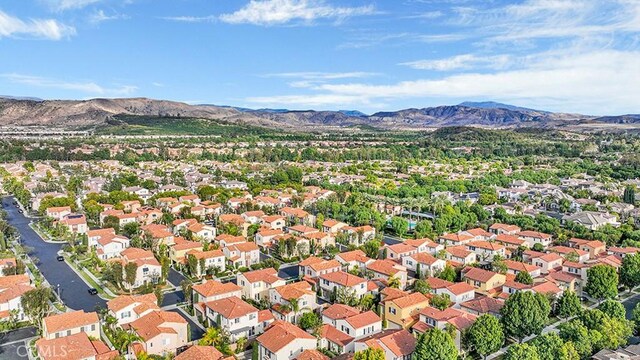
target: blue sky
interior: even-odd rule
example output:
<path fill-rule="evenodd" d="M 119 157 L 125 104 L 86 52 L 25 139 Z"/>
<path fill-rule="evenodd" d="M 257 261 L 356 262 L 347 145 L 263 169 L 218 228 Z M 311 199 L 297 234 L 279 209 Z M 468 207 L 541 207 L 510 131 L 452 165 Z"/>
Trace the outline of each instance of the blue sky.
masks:
<path fill-rule="evenodd" d="M 327 110 L 356 109 L 366 112 L 490 100 L 554 111 L 600 114 L 640 113 L 640 0 L 278 0 L 0 0 L 0 95 L 33 96 L 48 99 L 82 99 L 98 97 L 146 97 L 197 103 L 225 104 L 237 106 Z"/>

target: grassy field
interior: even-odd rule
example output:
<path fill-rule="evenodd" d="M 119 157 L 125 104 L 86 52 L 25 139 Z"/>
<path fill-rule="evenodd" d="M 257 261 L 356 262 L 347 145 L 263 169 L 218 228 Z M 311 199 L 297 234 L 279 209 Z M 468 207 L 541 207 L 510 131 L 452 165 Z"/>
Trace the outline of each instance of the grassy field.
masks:
<path fill-rule="evenodd" d="M 100 135 L 185 135 L 208 136 L 222 136 L 229 137 L 259 135 L 268 135 L 275 134 L 276 130 L 247 125 L 230 124 L 221 121 L 204 119 L 188 118 L 164 117 L 122 116 L 118 116 L 117 118 L 109 122 L 109 125 L 101 128 L 95 132 Z"/>

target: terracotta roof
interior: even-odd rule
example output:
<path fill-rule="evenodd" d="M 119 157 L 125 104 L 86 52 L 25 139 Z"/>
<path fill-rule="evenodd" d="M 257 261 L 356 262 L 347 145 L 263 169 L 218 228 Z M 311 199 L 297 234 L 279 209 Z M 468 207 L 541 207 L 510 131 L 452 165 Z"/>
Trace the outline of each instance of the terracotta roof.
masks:
<path fill-rule="evenodd" d="M 349 323 L 354 329 L 358 329 L 381 321 L 381 319 L 374 311 L 369 311 L 354 315 L 345 319 L 347 323 Z"/>
<path fill-rule="evenodd" d="M 467 247 L 473 247 L 480 248 L 492 251 L 498 251 L 505 248 L 504 247 L 504 246 L 500 244 L 493 242 L 484 241 L 480 240 L 482 241 L 474 241 L 466 244 Z"/>
<path fill-rule="evenodd" d="M 315 340 L 315 337 L 309 334 L 298 327 L 290 323 L 278 320 L 271 324 L 264 333 L 257 338 L 257 341 L 271 352 L 276 353 L 281 349 L 297 339 L 310 339 Z"/>
<path fill-rule="evenodd" d="M 218 350 L 212 346 L 207 346 L 193 345 L 188 349 L 175 357 L 174 360 L 220 360 L 225 356 Z"/>
<path fill-rule="evenodd" d="M 428 298 L 424 294 L 417 292 L 408 295 L 390 300 L 394 303 L 400 308 L 406 308 L 418 304 L 426 302 L 428 303 Z"/>
<path fill-rule="evenodd" d="M 383 260 L 376 260 L 368 264 L 367 264 L 366 268 L 377 273 L 383 274 L 388 276 L 392 276 L 401 271 L 406 271 L 405 267 L 391 260 L 385 259 Z"/>
<path fill-rule="evenodd" d="M 196 284 L 192 286 L 192 290 L 206 297 L 208 297 L 240 291 L 243 289 L 239 286 L 230 282 L 226 283 L 222 283 L 218 281 L 214 280 L 209 280 L 201 284 Z"/>
<path fill-rule="evenodd" d="M 125 308 L 131 305 L 136 304 L 147 303 L 145 304 L 154 305 L 157 309 L 157 299 L 154 293 L 142 295 L 133 295 L 135 296 L 127 295 L 121 295 L 107 302 L 107 308 L 112 311 L 116 312 Z"/>
<path fill-rule="evenodd" d="M 531 237 L 536 238 L 547 239 L 551 238 L 551 235 L 545 233 L 533 231 L 521 231 L 521 232 L 517 234 L 521 237 Z"/>
<path fill-rule="evenodd" d="M 396 244 L 387 246 L 387 248 L 395 253 L 400 254 L 401 254 L 418 250 L 415 248 L 417 247 L 404 243 L 400 243 Z"/>
<path fill-rule="evenodd" d="M 315 295 L 315 293 L 312 289 L 311 284 L 302 280 L 301 282 L 292 283 L 277 287 L 275 289 L 280 295 L 285 300 L 297 299 L 305 295 Z"/>
<path fill-rule="evenodd" d="M 472 280 L 482 282 L 480 283 L 485 283 L 499 273 L 495 272 L 473 267 L 469 267 L 463 271 L 464 277 Z"/>
<path fill-rule="evenodd" d="M 359 310 L 350 306 L 336 303 L 330 306 L 323 310 L 322 315 L 334 320 L 347 318 L 348 317 L 359 314 L 360 312 Z"/>
<path fill-rule="evenodd" d="M 504 301 L 490 297 L 484 296 L 478 298 L 467 301 L 460 304 L 461 307 L 472 310 L 480 314 L 493 313 L 498 314 L 504 305 Z"/>
<path fill-rule="evenodd" d="M 363 343 L 374 348 L 382 348 L 381 345 L 383 345 L 393 353 L 397 357 L 408 356 L 414 352 L 416 344 L 416 338 L 406 330 L 388 329 L 376 334 L 357 340 L 358 343 Z"/>
<path fill-rule="evenodd" d="M 363 262 L 363 263 L 368 261 L 371 260 L 362 250 L 352 250 L 354 251 L 350 251 L 337 254 L 336 256 L 342 259 L 346 262 L 351 262 L 355 261 L 359 262 Z"/>
<path fill-rule="evenodd" d="M 343 286 L 350 287 L 366 282 L 366 280 L 362 278 L 343 271 L 336 271 L 338 272 L 333 272 L 325 274 L 320 275 L 319 277 L 328 281 L 339 284 Z"/>
<path fill-rule="evenodd" d="M 453 247 L 448 247 L 444 250 L 451 255 L 458 258 L 465 258 L 473 253 L 465 248 L 464 246 L 451 246 Z"/>
<path fill-rule="evenodd" d="M 446 289 L 455 295 L 459 295 L 473 291 L 475 291 L 474 287 L 465 282 L 458 282 L 460 283 L 455 283 L 446 287 Z"/>
<path fill-rule="evenodd" d="M 257 313 L 259 310 L 236 296 L 234 296 L 205 303 L 207 307 L 224 317 L 228 319 L 233 319 L 241 317 L 253 312 Z"/>
<path fill-rule="evenodd" d="M 188 325 L 188 322 L 176 312 L 164 311 L 154 311 L 128 324 L 129 327 L 133 328 L 138 335 L 144 340 L 147 341 L 152 339 L 162 333 L 175 333 L 175 329 L 164 326 L 167 323 L 174 323 Z"/>
<path fill-rule="evenodd" d="M 308 349 L 302 352 L 296 359 L 297 360 L 329 360 L 330 358 L 318 350 Z"/>
<path fill-rule="evenodd" d="M 331 342 L 344 347 L 350 343 L 354 340 L 354 338 L 338 330 L 333 326 L 329 324 L 323 324 L 318 330 L 318 334 L 320 338 L 324 338 Z"/>
<path fill-rule="evenodd" d="M 255 283 L 261 281 L 271 284 L 283 279 L 278 276 L 278 272 L 272 268 L 266 268 L 264 269 L 257 270 L 246 272 L 240 275 L 243 276 L 251 283 Z"/>
<path fill-rule="evenodd" d="M 521 228 L 515 225 L 504 224 L 500 223 L 495 223 L 490 226 L 490 229 L 502 230 L 510 232 L 515 231 L 517 232 L 521 230 Z"/>
<path fill-rule="evenodd" d="M 86 333 L 81 332 L 76 334 L 50 340 L 42 338 L 36 341 L 36 347 L 40 356 L 44 360 L 72 360 L 96 357 L 96 360 L 109 360 L 114 359 L 119 356 L 119 352 L 110 350 L 105 344 L 100 341 L 91 341 Z"/>
<path fill-rule="evenodd" d="M 521 239 L 516 235 L 502 234 L 500 234 L 496 236 L 495 241 L 497 242 L 509 244 L 517 246 L 519 246 L 525 243 L 525 241 Z"/>
<path fill-rule="evenodd" d="M 439 260 L 439 259 L 428 253 L 419 253 L 409 256 L 417 262 L 421 264 L 426 264 L 431 266 L 432 265 Z"/>
<path fill-rule="evenodd" d="M 45 325 L 48 333 L 52 334 L 61 331 L 98 323 L 99 319 L 96 312 L 85 313 L 84 311 L 80 310 L 78 311 L 71 312 L 48 316 L 43 319 Z"/>
<path fill-rule="evenodd" d="M 510 260 L 505 260 L 504 262 L 508 269 L 520 272 L 523 271 L 529 273 L 541 269 L 537 266 L 533 265 L 522 262 Z"/>

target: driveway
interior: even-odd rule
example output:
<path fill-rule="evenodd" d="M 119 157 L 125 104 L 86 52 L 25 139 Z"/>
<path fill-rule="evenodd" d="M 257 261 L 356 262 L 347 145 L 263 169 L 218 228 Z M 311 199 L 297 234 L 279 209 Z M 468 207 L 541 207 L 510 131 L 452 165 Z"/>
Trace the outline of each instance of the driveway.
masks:
<path fill-rule="evenodd" d="M 90 295 L 87 291 L 89 287 L 65 262 L 56 261 L 57 253 L 61 248 L 62 244 L 46 243 L 29 225 L 31 220 L 18 212 L 18 208 L 11 203 L 14 201 L 13 197 L 6 197 L 2 199 L 3 208 L 7 211 L 7 219 L 10 224 L 15 227 L 20 234 L 22 244 L 33 249 L 29 256 L 39 259 L 39 261 L 36 265 L 54 290 L 59 286 L 61 297 L 65 305 L 75 310 L 95 311 L 96 306 L 106 308 L 106 301 L 97 296 Z"/>
<path fill-rule="evenodd" d="M 190 337 L 190 341 L 192 341 L 197 340 L 202 338 L 205 332 L 202 328 L 202 326 L 196 323 L 188 316 L 180 310 L 178 309 L 170 309 L 172 310 L 167 310 L 169 311 L 177 313 L 183 317 L 189 323 Z"/>
<path fill-rule="evenodd" d="M 28 347 L 28 341 L 37 336 L 37 330 L 33 327 L 29 327 L 3 333 L 0 333 L 0 359 L 7 360 L 28 359 L 27 351 Z"/>
<path fill-rule="evenodd" d="M 180 287 L 181 282 L 187 278 L 179 272 L 172 268 L 169 269 L 168 277 L 168 281 L 175 287 Z"/>

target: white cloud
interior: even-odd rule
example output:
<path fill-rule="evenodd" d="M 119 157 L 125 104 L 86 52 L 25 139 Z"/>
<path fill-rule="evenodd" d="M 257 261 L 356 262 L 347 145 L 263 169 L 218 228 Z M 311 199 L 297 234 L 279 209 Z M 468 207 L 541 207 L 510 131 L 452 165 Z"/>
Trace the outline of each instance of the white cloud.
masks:
<path fill-rule="evenodd" d="M 476 68 L 481 67 L 493 68 L 497 69 L 504 68 L 509 62 L 511 58 L 509 55 L 502 55 L 481 57 L 471 54 L 464 54 L 443 59 L 429 60 L 423 60 L 401 63 L 400 65 L 408 66 L 415 69 L 426 70 L 447 71 Z"/>
<path fill-rule="evenodd" d="M 98 24 L 107 21 L 124 19 L 128 19 L 129 17 L 127 15 L 115 13 L 113 14 L 107 14 L 102 10 L 100 9 L 95 12 L 89 17 L 89 21 L 94 24 Z"/>
<path fill-rule="evenodd" d="M 637 101 L 640 96 L 640 52 L 607 50 L 576 54 L 570 48 L 564 52 L 544 53 L 533 55 L 528 62 L 518 70 L 499 71 L 487 74 L 481 73 L 458 74 L 434 79 L 421 79 L 381 85 L 361 83 L 323 84 L 313 88 L 315 92 L 308 95 L 297 95 L 250 98 L 246 101 L 263 104 L 294 105 L 326 105 L 359 104 L 364 105 L 400 99 L 404 100 L 419 99 L 440 102 L 444 99 L 494 99 L 547 110 L 604 114 L 638 112 Z"/>
<path fill-rule="evenodd" d="M 217 20 L 217 17 L 213 15 L 209 15 L 211 16 L 184 16 L 164 17 L 160 18 L 162 19 L 171 21 L 182 22 L 192 23 L 205 22 L 213 22 Z"/>
<path fill-rule="evenodd" d="M 102 0 L 46 0 L 54 10 L 61 11 L 82 8 L 98 2 Z"/>
<path fill-rule="evenodd" d="M 298 78 L 308 80 L 330 80 L 352 78 L 361 78 L 373 76 L 378 75 L 377 73 L 365 72 L 339 72 L 335 73 L 321 72 L 290 72 L 286 73 L 279 73 L 267 74 L 263 77 L 271 77 L 294 78 Z"/>
<path fill-rule="evenodd" d="M 297 20 L 310 23 L 318 19 L 333 19 L 342 20 L 349 17 L 376 14 L 375 7 L 371 5 L 358 7 L 335 7 L 327 4 L 322 0 L 251 0 L 246 6 L 232 13 L 220 15 L 220 20 L 233 24 L 248 24 L 269 26 L 272 25 L 282 25 Z"/>
<path fill-rule="evenodd" d="M 63 24 L 53 19 L 35 19 L 23 20 L 0 11 L 0 38 L 5 37 L 16 37 L 39 38 L 54 40 L 59 40 L 63 38 L 75 35 L 76 32 L 74 27 Z"/>
<path fill-rule="evenodd" d="M 78 91 L 93 95 L 108 96 L 127 96 L 133 94 L 137 89 L 137 87 L 132 85 L 124 85 L 111 88 L 104 87 L 93 82 L 71 82 L 36 76 L 12 73 L 0 74 L 0 76 L 8 81 L 13 83 L 43 88 L 50 88 L 64 90 Z"/>

